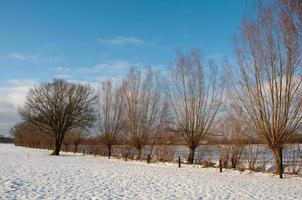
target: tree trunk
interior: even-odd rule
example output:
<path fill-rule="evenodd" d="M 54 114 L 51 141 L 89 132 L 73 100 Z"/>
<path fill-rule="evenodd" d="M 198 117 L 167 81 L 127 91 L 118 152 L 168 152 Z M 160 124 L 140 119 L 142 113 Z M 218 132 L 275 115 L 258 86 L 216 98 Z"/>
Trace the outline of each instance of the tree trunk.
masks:
<path fill-rule="evenodd" d="M 60 149 L 59 145 L 55 145 L 55 148 L 52 154 L 53 155 L 59 155 Z"/>
<path fill-rule="evenodd" d="M 190 150 L 188 158 L 188 164 L 193 164 L 194 162 L 195 151 L 196 147 L 190 147 Z"/>
<path fill-rule="evenodd" d="M 234 169 L 237 167 L 237 160 L 233 159 L 231 161 L 231 168 Z"/>
<path fill-rule="evenodd" d="M 51 154 L 54 155 L 59 155 L 61 147 L 62 142 L 55 140 L 54 149 L 53 153 Z"/>
<path fill-rule="evenodd" d="M 137 147 L 138 152 L 138 156 L 137 159 L 140 160 L 141 160 L 142 151 L 142 147 L 140 146 Z"/>
<path fill-rule="evenodd" d="M 108 158 L 109 160 L 111 156 L 111 152 L 112 146 L 111 145 L 107 145 L 108 151 Z"/>
<path fill-rule="evenodd" d="M 238 163 L 239 157 L 238 152 L 234 152 L 234 150 L 231 157 L 231 168 L 234 169 L 236 168 Z"/>
<path fill-rule="evenodd" d="M 275 166 L 276 170 L 275 173 L 279 175 L 280 178 L 283 178 L 283 168 L 282 147 L 278 147 L 280 148 L 276 148 L 272 149 L 274 156 Z"/>
<path fill-rule="evenodd" d="M 78 144 L 75 144 L 74 154 L 77 152 L 78 148 Z"/>

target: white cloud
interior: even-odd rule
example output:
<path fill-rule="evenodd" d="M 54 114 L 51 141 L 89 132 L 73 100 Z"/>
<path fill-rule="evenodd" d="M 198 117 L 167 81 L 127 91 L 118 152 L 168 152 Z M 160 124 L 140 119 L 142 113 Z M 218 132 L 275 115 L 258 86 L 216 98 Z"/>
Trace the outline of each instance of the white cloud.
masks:
<path fill-rule="evenodd" d="M 8 54 L 8 57 L 14 60 L 19 61 L 24 61 L 37 63 L 40 62 L 56 62 L 60 60 L 60 58 L 56 57 L 45 57 L 38 54 L 27 54 L 16 52 L 12 52 Z"/>
<path fill-rule="evenodd" d="M 109 79 L 115 82 L 117 82 L 126 77 L 131 68 L 134 68 L 140 70 L 144 75 L 149 68 L 159 76 L 166 78 L 170 75 L 170 71 L 167 67 L 167 66 L 156 64 L 158 65 L 152 64 L 148 65 L 140 62 L 131 62 L 123 60 L 115 60 L 106 63 L 102 63 L 89 67 L 81 67 L 75 70 L 74 73 L 74 77 L 77 77 L 77 75 L 85 75 L 85 80 L 89 81 L 90 82 L 95 82 L 99 83 Z"/>
<path fill-rule="evenodd" d="M 3 130 L 3 129 L 8 130 L 18 121 L 21 119 L 18 115 L 18 108 L 23 107 L 26 97 L 26 95 L 29 89 L 34 86 L 35 82 L 36 81 L 30 80 L 9 80 L 5 86 L 0 86 L 0 129 Z"/>
<path fill-rule="evenodd" d="M 19 61 L 24 61 L 39 62 L 41 60 L 40 56 L 39 56 L 35 54 L 24 54 L 16 52 L 13 52 L 8 54 L 9 58 Z"/>
<path fill-rule="evenodd" d="M 143 63 L 131 63 L 127 61 L 121 60 L 116 60 L 114 61 L 113 61 L 106 63 L 97 64 L 91 67 L 81 67 L 75 71 L 79 72 L 77 73 L 96 73 L 98 72 L 111 73 L 115 72 L 113 73 L 127 72 L 130 68 L 134 67 L 135 68 L 140 68 L 146 65 L 142 64 Z"/>
<path fill-rule="evenodd" d="M 125 77 L 125 75 L 119 75 L 117 76 L 113 76 L 115 77 L 109 76 L 102 76 L 96 77 L 94 78 L 97 83 L 99 83 L 98 86 L 101 82 L 102 83 L 109 80 L 113 82 L 114 83 L 121 83 L 121 82 Z"/>
<path fill-rule="evenodd" d="M 142 46 L 146 45 L 146 42 L 139 38 L 135 37 L 117 36 L 113 36 L 115 37 L 107 38 L 101 38 L 97 39 L 100 43 L 108 45 L 117 46 L 126 46 L 130 45 L 137 46 Z"/>
<path fill-rule="evenodd" d="M 170 48 L 166 46 L 164 46 L 158 43 L 158 38 L 154 38 L 150 41 L 147 41 L 137 37 L 130 36 L 115 36 L 111 37 L 105 38 L 100 38 L 96 40 L 102 44 L 110 46 L 129 46 L 146 47 L 157 48 L 167 50 L 171 49 Z"/>
<path fill-rule="evenodd" d="M 55 71 L 58 73 L 68 73 L 72 70 L 70 68 L 64 67 L 55 67 L 54 70 Z"/>
<path fill-rule="evenodd" d="M 22 61 L 26 60 L 26 57 L 22 54 L 14 52 L 8 54 L 9 58 L 17 60 Z"/>

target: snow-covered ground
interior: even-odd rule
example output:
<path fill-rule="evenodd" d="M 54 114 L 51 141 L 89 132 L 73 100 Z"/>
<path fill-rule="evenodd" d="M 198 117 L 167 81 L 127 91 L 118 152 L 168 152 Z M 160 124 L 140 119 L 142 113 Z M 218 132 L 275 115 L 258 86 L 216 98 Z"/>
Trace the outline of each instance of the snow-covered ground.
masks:
<path fill-rule="evenodd" d="M 287 176 L 284 180 L 270 174 L 258 173 L 250 174 L 247 172 L 241 173 L 237 171 L 229 170 L 219 173 L 217 169 L 212 168 L 208 169 L 203 169 L 190 166 L 185 166 L 178 168 L 176 164 L 152 164 L 148 165 L 144 162 L 127 161 L 90 156 L 86 156 L 67 154 L 60 156 L 50 156 L 48 151 L 31 149 L 4 144 L 0 144 L 0 199 L 302 199 L 302 177 Z"/>

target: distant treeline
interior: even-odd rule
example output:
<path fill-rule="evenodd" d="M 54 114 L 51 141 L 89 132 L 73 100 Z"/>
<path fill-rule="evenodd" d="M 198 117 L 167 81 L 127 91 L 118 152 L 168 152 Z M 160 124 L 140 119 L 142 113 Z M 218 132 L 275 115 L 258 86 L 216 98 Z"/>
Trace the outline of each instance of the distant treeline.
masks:
<path fill-rule="evenodd" d="M 0 134 L 0 143 L 13 143 L 13 139 L 9 137 L 1 136 Z"/>

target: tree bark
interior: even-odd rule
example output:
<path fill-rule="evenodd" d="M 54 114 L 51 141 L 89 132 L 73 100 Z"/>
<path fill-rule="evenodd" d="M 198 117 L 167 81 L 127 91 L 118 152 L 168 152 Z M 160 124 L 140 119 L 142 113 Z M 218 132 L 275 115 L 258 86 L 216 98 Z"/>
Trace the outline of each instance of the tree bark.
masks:
<path fill-rule="evenodd" d="M 272 149 L 274 156 L 275 166 L 276 170 L 275 173 L 279 175 L 280 178 L 283 178 L 283 162 L 282 147 L 280 147 Z"/>
<path fill-rule="evenodd" d="M 193 164 L 194 162 L 195 151 L 196 147 L 190 147 L 190 150 L 188 158 L 188 162 L 189 164 Z"/>
<path fill-rule="evenodd" d="M 60 151 L 60 145 L 55 145 L 55 148 L 52 154 L 53 155 L 59 155 Z"/>
<path fill-rule="evenodd" d="M 61 141 L 59 141 L 55 139 L 54 150 L 52 154 L 53 155 L 59 155 L 62 143 L 62 139 Z"/>

